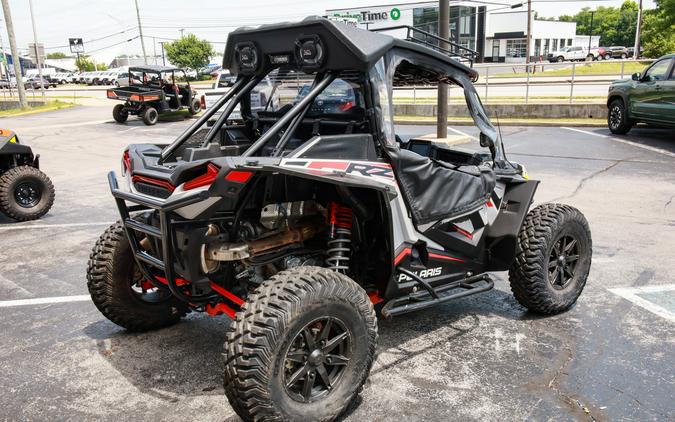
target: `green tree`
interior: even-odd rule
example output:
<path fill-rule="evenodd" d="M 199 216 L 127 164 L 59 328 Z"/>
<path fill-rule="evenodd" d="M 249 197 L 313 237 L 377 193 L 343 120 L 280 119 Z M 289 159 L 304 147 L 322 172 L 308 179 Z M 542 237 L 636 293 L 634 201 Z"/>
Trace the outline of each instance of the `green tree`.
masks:
<path fill-rule="evenodd" d="M 91 61 L 89 57 L 84 55 L 80 55 L 75 61 L 75 65 L 79 71 L 93 71 L 95 70 L 95 66 L 93 61 Z"/>
<path fill-rule="evenodd" d="M 65 53 L 59 52 L 54 52 L 52 53 L 48 53 L 46 57 L 48 58 L 46 59 L 63 59 L 68 57 Z"/>
<path fill-rule="evenodd" d="M 653 58 L 657 58 L 663 55 L 675 52 L 675 13 L 672 12 L 675 10 L 675 0 L 656 0 L 656 8 L 644 11 L 642 21 L 641 44 L 644 49 L 644 56 Z"/>
<path fill-rule="evenodd" d="M 197 70 L 207 65 L 214 54 L 213 46 L 208 41 L 199 39 L 193 34 L 189 34 L 171 43 L 165 44 L 165 49 L 168 60 L 176 66 Z"/>
<path fill-rule="evenodd" d="M 596 10 L 592 11 L 590 7 L 585 7 L 574 15 L 564 15 L 559 17 L 559 21 L 573 22 L 577 22 L 577 35 L 600 35 L 600 45 L 610 46 L 615 45 L 632 46 L 634 43 L 638 7 L 636 2 L 630 0 L 626 0 L 619 8 L 599 6 Z"/>

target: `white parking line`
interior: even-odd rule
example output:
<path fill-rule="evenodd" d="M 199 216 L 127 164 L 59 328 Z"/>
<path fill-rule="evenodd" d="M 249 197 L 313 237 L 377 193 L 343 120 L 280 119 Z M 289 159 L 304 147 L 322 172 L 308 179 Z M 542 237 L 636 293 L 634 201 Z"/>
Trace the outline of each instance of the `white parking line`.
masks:
<path fill-rule="evenodd" d="M 76 295 L 72 296 L 51 297 L 43 298 L 24 299 L 16 300 L 0 301 L 0 308 L 7 307 L 27 306 L 36 305 L 48 304 L 63 303 L 85 301 L 91 300 L 91 297 L 88 295 Z"/>
<path fill-rule="evenodd" d="M 630 301 L 655 314 L 672 322 L 675 322 L 675 313 L 646 299 L 643 298 L 637 295 L 643 293 L 657 293 L 675 291 L 675 285 L 671 284 L 672 285 L 658 285 L 654 286 L 614 288 L 608 289 L 609 291 Z"/>
<path fill-rule="evenodd" d="M 32 129 L 40 130 L 49 129 L 53 129 L 66 128 L 86 126 L 92 125 L 96 125 L 104 123 L 113 122 L 112 120 L 98 120 L 96 121 L 79 122 L 73 123 L 69 123 L 50 125 L 35 126 L 23 128 L 19 129 L 22 131 L 29 131 Z"/>
<path fill-rule="evenodd" d="M 472 136 L 469 134 L 460 130 L 450 127 L 448 127 L 448 130 L 460 135 L 466 136 L 474 140 L 476 140 L 476 137 Z"/>
<path fill-rule="evenodd" d="M 561 129 L 564 129 L 577 132 L 586 134 L 592 136 L 608 139 L 613 141 L 640 148 L 653 152 L 659 153 L 670 157 L 675 158 L 675 153 L 659 148 L 646 145 L 631 141 L 610 136 L 596 133 L 575 128 L 567 127 L 561 127 Z"/>
<path fill-rule="evenodd" d="M 75 223 L 53 224 L 45 224 L 23 225 L 13 225 L 9 224 L 0 226 L 0 231 L 6 230 L 27 229 L 37 229 L 60 228 L 64 228 L 85 226 L 99 226 L 110 225 L 112 222 L 91 222 L 87 223 Z"/>

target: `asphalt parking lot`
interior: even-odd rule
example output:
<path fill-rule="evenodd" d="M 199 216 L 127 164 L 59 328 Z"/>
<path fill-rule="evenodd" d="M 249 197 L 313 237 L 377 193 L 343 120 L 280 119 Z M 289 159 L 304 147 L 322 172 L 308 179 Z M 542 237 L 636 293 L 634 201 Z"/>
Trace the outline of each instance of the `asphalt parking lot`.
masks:
<path fill-rule="evenodd" d="M 675 420 L 675 149 L 675 132 L 641 127 L 622 137 L 610 136 L 606 128 L 534 128 L 502 127 L 508 157 L 525 165 L 532 178 L 541 180 L 535 202 L 561 201 L 577 207 L 588 217 L 593 235 L 594 257 L 588 284 L 577 305 L 565 314 L 545 318 L 526 312 L 510 294 L 506 274 L 497 273 L 495 290 L 380 323 L 379 355 L 362 394 L 346 416 L 347 421 L 434 420 Z M 188 122 L 168 122 L 150 128 L 135 119 L 122 126 L 111 121 L 110 106 L 84 107 L 0 120 L 0 127 L 11 128 L 41 155 L 41 166 L 57 186 L 56 202 L 50 213 L 39 221 L 18 224 L 0 217 L 0 358 L 0 420 L 239 420 L 224 398 L 221 382 L 221 346 L 229 318 L 192 315 L 171 329 L 131 335 L 105 319 L 86 298 L 85 271 L 89 251 L 101 232 L 118 217 L 104 177 L 110 169 L 119 170 L 122 147 L 130 143 L 170 141 Z M 434 132 L 432 127 L 399 126 L 401 137 Z M 22 305 L 21 299 L 68 297 L 64 303 Z M 475 136 L 470 126 L 450 129 Z"/>

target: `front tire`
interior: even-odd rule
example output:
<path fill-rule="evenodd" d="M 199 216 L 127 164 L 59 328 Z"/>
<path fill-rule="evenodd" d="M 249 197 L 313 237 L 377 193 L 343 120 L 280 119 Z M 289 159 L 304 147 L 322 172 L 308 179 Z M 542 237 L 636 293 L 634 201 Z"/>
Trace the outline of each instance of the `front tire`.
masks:
<path fill-rule="evenodd" d="M 159 115 L 157 110 L 153 107 L 147 107 L 143 112 L 142 118 L 144 123 L 147 125 L 151 126 L 156 124 L 158 120 Z"/>
<path fill-rule="evenodd" d="M 364 290 L 345 275 L 318 267 L 296 267 L 273 276 L 256 289 L 236 317 L 225 342 L 225 361 L 224 384 L 226 395 L 231 405 L 243 420 L 305 420 L 330 421 L 339 416 L 355 398 L 366 380 L 374 359 L 377 335 L 377 323 L 373 306 Z"/>
<path fill-rule="evenodd" d="M 112 112 L 114 120 L 119 123 L 124 123 L 127 121 L 129 114 L 127 110 L 126 111 L 123 104 L 118 104 L 116 105 L 115 105 Z"/>
<path fill-rule="evenodd" d="M 48 212 L 53 204 L 55 195 L 54 187 L 51 181 L 43 172 L 36 168 L 31 166 L 18 166 L 7 171 L 0 176 L 0 212 L 4 213 L 5 215 L 18 221 L 25 221 L 37 219 L 41 217 Z"/>
<path fill-rule="evenodd" d="M 564 61 L 564 57 L 560 56 L 557 58 L 557 62 L 561 63 L 562 62 Z"/>
<path fill-rule="evenodd" d="M 518 234 L 515 259 L 509 271 L 509 278 L 512 292 L 519 303 L 532 311 L 544 314 L 555 314 L 565 311 L 574 304 L 584 288 L 590 269 L 592 253 L 592 241 L 588 223 L 580 211 L 570 206 L 559 204 L 543 204 L 529 212 Z"/>
<path fill-rule="evenodd" d="M 136 263 L 122 224 L 118 222 L 109 227 L 97 241 L 90 255 L 87 271 L 87 286 L 93 302 L 99 311 L 110 321 L 130 331 L 139 332 L 157 329 L 176 324 L 188 309 L 166 289 L 153 288 L 145 283 Z"/>
<path fill-rule="evenodd" d="M 194 115 L 198 114 L 201 110 L 201 104 L 199 100 L 197 99 L 193 99 L 188 109 L 190 115 Z"/>
<path fill-rule="evenodd" d="M 626 134 L 632 128 L 632 123 L 628 116 L 627 110 L 622 99 L 615 99 L 610 104 L 608 111 L 608 129 L 614 134 Z"/>

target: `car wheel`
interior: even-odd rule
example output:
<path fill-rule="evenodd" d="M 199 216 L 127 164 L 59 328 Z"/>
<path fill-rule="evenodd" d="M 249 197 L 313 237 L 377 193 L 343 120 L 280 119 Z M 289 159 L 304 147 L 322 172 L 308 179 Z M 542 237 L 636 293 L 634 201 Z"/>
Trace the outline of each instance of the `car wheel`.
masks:
<path fill-rule="evenodd" d="M 559 63 L 564 61 L 564 57 L 560 56 L 557 58 L 557 62 L 559 62 Z"/>
<path fill-rule="evenodd" d="M 613 134 L 626 134 L 632 126 L 632 123 L 628 117 L 626 108 L 622 99 L 615 99 L 610 104 L 608 112 L 608 127 Z"/>
<path fill-rule="evenodd" d="M 575 303 L 584 288 L 590 270 L 592 254 L 592 241 L 588 222 L 580 211 L 570 206 L 559 204 L 543 204 L 529 212 L 519 232 L 516 247 L 516 257 L 509 271 L 509 278 L 512 292 L 519 303 L 531 311 L 546 314 L 555 314 L 565 311 Z"/>
<path fill-rule="evenodd" d="M 589 61 L 594 61 L 594 56 L 592 54 L 588 54 L 590 55 L 587 55 L 586 60 Z"/>
<path fill-rule="evenodd" d="M 120 87 L 119 82 L 115 81 L 114 86 L 115 84 L 115 87 L 119 88 Z"/>
<path fill-rule="evenodd" d="M 596 58 L 597 61 L 601 61 L 603 60 L 603 56 L 599 54 Z"/>
<path fill-rule="evenodd" d="M 41 171 L 35 167 L 27 166 L 18 166 L 7 171 L 0 176 L 0 212 L 4 213 L 5 215 L 18 221 L 25 221 L 37 219 L 47 213 L 53 204 L 55 195 L 54 187 L 50 179 Z"/>
<path fill-rule="evenodd" d="M 605 60 L 609 60 L 611 57 L 612 56 L 608 54 L 607 53 L 604 57 Z"/>
<path fill-rule="evenodd" d="M 158 120 L 159 115 L 157 110 L 153 107 L 147 107 L 144 111 L 142 115 L 142 118 L 145 124 L 150 126 L 156 124 Z"/>
<path fill-rule="evenodd" d="M 627 54 L 623 53 L 621 55 L 621 59 L 625 59 L 627 58 Z"/>
<path fill-rule="evenodd" d="M 118 222 L 109 227 L 99 238 L 90 255 L 87 271 L 87 285 L 92 301 L 100 312 L 112 322 L 130 331 L 140 332 L 162 328 L 175 324 L 188 312 L 188 308 L 177 299 L 166 289 L 156 287 L 144 278 L 136 263 L 122 224 Z"/>
<path fill-rule="evenodd" d="M 245 421 L 264 420 L 296 421 L 301 420 L 334 421 L 354 400 L 367 378 L 374 359 L 377 336 L 377 320 L 373 306 L 364 289 L 345 275 L 320 267 L 296 267 L 279 273 L 267 280 L 254 291 L 236 315 L 226 339 L 224 347 L 225 364 L 224 385 L 226 395 L 235 412 Z"/>
<path fill-rule="evenodd" d="M 115 105 L 112 112 L 114 120 L 119 123 L 123 123 L 127 121 L 129 114 L 127 110 L 125 109 L 123 104 L 118 104 L 116 105 Z"/>

